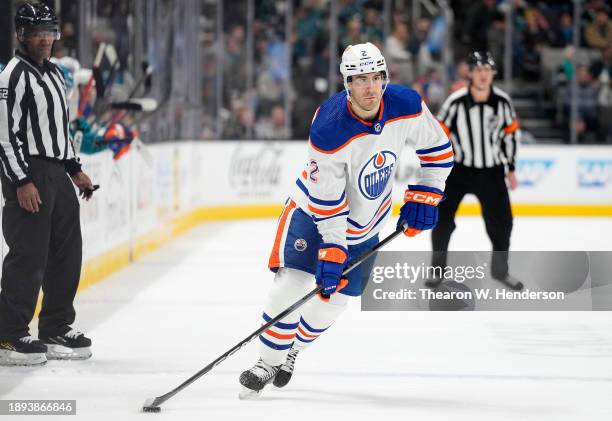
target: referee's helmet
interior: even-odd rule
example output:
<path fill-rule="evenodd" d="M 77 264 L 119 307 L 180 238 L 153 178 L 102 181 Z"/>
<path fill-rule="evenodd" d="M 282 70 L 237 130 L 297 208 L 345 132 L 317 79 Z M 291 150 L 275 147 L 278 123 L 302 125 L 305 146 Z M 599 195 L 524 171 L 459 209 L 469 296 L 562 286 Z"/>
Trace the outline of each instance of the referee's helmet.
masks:
<path fill-rule="evenodd" d="M 58 21 L 57 17 L 53 10 L 43 3 L 30 3 L 26 2 L 18 8 L 14 18 L 15 29 L 20 35 L 24 35 L 30 32 L 41 31 L 45 31 L 54 32 L 56 40 L 59 40 L 60 36 Z"/>
<path fill-rule="evenodd" d="M 475 67 L 479 66 L 483 66 L 487 65 L 491 67 L 492 70 L 497 70 L 495 62 L 490 52 L 486 51 L 475 51 L 470 53 L 467 60 L 467 63 L 471 71 Z"/>

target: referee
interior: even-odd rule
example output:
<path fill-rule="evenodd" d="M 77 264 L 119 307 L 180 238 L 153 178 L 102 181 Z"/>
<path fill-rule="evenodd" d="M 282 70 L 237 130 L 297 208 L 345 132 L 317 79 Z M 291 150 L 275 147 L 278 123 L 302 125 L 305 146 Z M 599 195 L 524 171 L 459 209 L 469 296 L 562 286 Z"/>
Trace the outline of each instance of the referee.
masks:
<path fill-rule="evenodd" d="M 470 193 L 475 195 L 480 202 L 487 233 L 492 243 L 494 253 L 491 264 L 491 276 L 514 289 L 522 290 L 522 284 L 508 274 L 508 253 L 513 220 L 508 189 L 514 190 L 518 184 L 515 174 L 515 161 L 517 146 L 521 134 L 515 112 L 508 95 L 492 83 L 497 69 L 490 52 L 474 52 L 469 55 L 470 81 L 469 85 L 451 94 L 444 103 L 437 117 L 453 144 L 455 164 L 446 182 L 445 199 L 438 207 L 439 219 L 437 227 L 432 231 L 433 253 L 432 266 L 445 268 L 449 241 L 455 226 L 455 214 L 464 196 Z M 436 287 L 443 279 L 437 278 L 425 282 L 430 287 Z"/>
<path fill-rule="evenodd" d="M 76 317 L 73 303 L 80 277 L 82 249 L 78 199 L 72 183 L 78 188 L 85 199 L 90 198 L 94 189 L 89 178 L 82 170 L 68 133 L 68 109 L 62 72 L 49 61 L 53 44 L 60 36 L 57 19 L 53 11 L 45 5 L 25 3 L 17 9 L 15 25 L 19 49 L 0 75 L 0 160 L 3 170 L 0 175 L 5 202 L 2 215 L 2 229 L 9 251 L 3 262 L 0 296 L 0 365 L 40 365 L 51 359 L 85 359 L 91 356 L 91 340 L 70 327 Z M 33 317 L 41 285 L 44 295 L 39 320 L 39 340 L 29 335 L 28 325 Z"/>

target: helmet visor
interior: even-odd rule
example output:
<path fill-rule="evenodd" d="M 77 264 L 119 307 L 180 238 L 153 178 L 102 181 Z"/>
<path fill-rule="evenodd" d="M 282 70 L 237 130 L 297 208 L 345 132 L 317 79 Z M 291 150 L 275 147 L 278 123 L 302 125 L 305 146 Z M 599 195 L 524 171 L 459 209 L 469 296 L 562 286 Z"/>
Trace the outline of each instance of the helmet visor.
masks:
<path fill-rule="evenodd" d="M 35 26 L 28 26 L 24 27 L 22 33 L 24 37 L 37 40 L 44 39 L 59 40 L 61 36 L 57 26 L 55 25 L 37 25 Z"/>

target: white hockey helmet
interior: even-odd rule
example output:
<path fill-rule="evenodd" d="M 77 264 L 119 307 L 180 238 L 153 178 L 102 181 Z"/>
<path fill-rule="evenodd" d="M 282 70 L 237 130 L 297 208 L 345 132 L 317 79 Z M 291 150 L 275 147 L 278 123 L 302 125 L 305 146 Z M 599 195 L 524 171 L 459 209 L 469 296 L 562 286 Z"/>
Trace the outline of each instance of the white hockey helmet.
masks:
<path fill-rule="evenodd" d="M 377 72 L 384 72 L 385 84 L 385 89 L 387 83 L 388 73 L 385 59 L 378 48 L 373 44 L 369 42 L 361 44 L 349 45 L 342 54 L 342 60 L 340 66 L 340 71 L 343 77 L 345 88 L 349 94 L 348 82 L 350 77 L 356 75 Z"/>

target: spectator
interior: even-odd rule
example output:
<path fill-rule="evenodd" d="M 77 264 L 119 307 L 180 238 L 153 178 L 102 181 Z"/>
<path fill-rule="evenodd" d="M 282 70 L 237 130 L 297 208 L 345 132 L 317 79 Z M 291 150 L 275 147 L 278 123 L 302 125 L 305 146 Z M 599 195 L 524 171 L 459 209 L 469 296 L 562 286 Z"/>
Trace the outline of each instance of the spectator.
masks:
<path fill-rule="evenodd" d="M 77 57 L 77 41 L 75 25 L 71 22 L 64 22 L 62 25 L 62 37 L 60 40 L 63 47 L 65 51 L 65 55 L 73 57 Z"/>
<path fill-rule="evenodd" d="M 458 63 L 456 71 L 456 80 L 452 83 L 451 88 L 451 92 L 456 91 L 464 87 L 468 86 L 469 80 L 469 67 L 466 61 L 462 59 L 462 61 Z"/>
<path fill-rule="evenodd" d="M 598 112 L 599 94 L 597 88 L 593 82 L 593 78 L 587 66 L 579 66 L 577 70 L 577 80 L 578 84 L 577 91 L 578 119 L 577 124 L 577 130 L 580 136 L 581 141 L 586 142 L 592 142 L 598 130 Z M 568 113 L 571 102 L 570 94 L 571 90 L 568 90 L 568 94 L 566 97 L 566 110 Z"/>
<path fill-rule="evenodd" d="M 573 43 L 573 35 L 574 31 L 573 20 L 572 16 L 568 12 L 563 12 L 559 20 L 559 25 L 551 28 L 550 41 L 551 46 L 556 47 L 564 47 Z"/>
<path fill-rule="evenodd" d="M 488 46 L 489 46 L 488 50 L 495 59 L 497 63 L 500 63 L 497 72 L 497 77 L 502 78 L 504 65 L 503 64 L 505 41 L 505 33 L 506 31 L 505 18 L 504 14 L 499 11 L 495 11 L 492 16 L 492 23 L 487 34 Z"/>
<path fill-rule="evenodd" d="M 585 38 L 586 44 L 590 47 L 602 49 L 608 46 L 612 45 L 612 24 L 607 13 L 604 9 L 600 9 L 597 13 L 593 22 L 588 24 L 585 29 Z"/>
<path fill-rule="evenodd" d="M 275 105 L 272 109 L 268 118 L 258 121 L 255 127 L 255 134 L 258 139 L 279 140 L 285 140 L 290 138 L 290 134 L 289 131 L 285 125 L 285 111 L 283 107 L 279 105 Z"/>
<path fill-rule="evenodd" d="M 598 99 L 600 108 L 599 113 L 600 139 L 609 143 L 612 143 L 612 122 L 609 120 L 612 113 L 612 46 L 609 46 L 605 51 L 605 55 L 604 60 L 607 60 L 607 65 L 603 66 L 598 78 L 600 85 L 600 90 Z"/>
<path fill-rule="evenodd" d="M 488 49 L 488 41 L 487 36 L 489 28 L 492 24 L 496 9 L 496 0 L 481 0 L 480 2 L 476 2 L 468 12 L 466 16 L 466 21 L 463 32 L 463 40 L 471 50 L 481 50 L 483 51 Z"/>
<path fill-rule="evenodd" d="M 297 10 L 296 15 L 296 27 L 294 53 L 297 59 L 309 57 L 315 53 L 314 48 L 314 43 L 317 38 L 323 31 L 325 24 L 321 3 L 321 0 L 307 0 L 304 5 Z"/>
<path fill-rule="evenodd" d="M 419 18 L 416 23 L 416 27 L 408 44 L 408 50 L 412 55 L 414 57 L 418 56 L 421 48 L 422 44 L 426 42 L 431 28 L 431 20 L 427 18 Z"/>
<path fill-rule="evenodd" d="M 421 81 L 422 88 L 425 95 L 426 104 L 433 110 L 437 111 L 440 107 L 446 97 L 446 93 L 440 72 L 437 68 L 431 66 L 427 71 Z"/>
<path fill-rule="evenodd" d="M 608 75 L 612 76 L 612 45 L 609 45 L 601 51 L 601 59 L 597 60 L 591 64 L 590 69 L 591 74 L 597 79 L 600 78 L 603 72 L 607 72 Z"/>
<path fill-rule="evenodd" d="M 427 47 L 430 54 L 433 57 L 437 60 L 441 59 L 444 44 L 446 41 L 446 34 L 448 29 L 446 19 L 442 16 L 436 16 L 432 21 L 430 30 L 428 34 L 427 41 Z"/>
<path fill-rule="evenodd" d="M 567 45 L 564 51 L 564 58 L 560 66 L 559 73 L 559 83 L 562 84 L 570 82 L 574 76 L 574 71 L 572 63 L 576 55 L 576 51 L 574 47 L 570 45 Z"/>
<path fill-rule="evenodd" d="M 408 27 L 406 23 L 402 22 L 397 22 L 392 33 L 386 40 L 385 45 L 385 55 L 389 65 L 389 70 L 394 72 L 397 78 L 393 78 L 394 83 L 406 84 L 410 84 L 414 78 L 413 71 L 413 65 L 410 52 L 408 52 L 407 47 L 409 36 Z"/>
<path fill-rule="evenodd" d="M 428 49 L 427 43 L 431 28 L 431 20 L 428 18 L 420 18 L 416 24 L 416 28 L 408 44 L 408 50 L 414 58 L 416 65 L 416 69 L 417 75 L 421 75 L 425 73 L 429 67 L 433 66 L 433 60 Z"/>
<path fill-rule="evenodd" d="M 353 0 L 341 0 L 339 7 L 339 12 L 338 16 L 340 23 L 345 24 L 356 17 L 361 17 L 361 9 L 357 1 Z"/>
<path fill-rule="evenodd" d="M 254 122 L 254 114 L 252 110 L 245 101 L 244 99 L 237 97 L 232 100 L 231 107 L 231 112 L 228 119 L 223 123 L 223 139 L 245 139 L 250 130 L 253 128 Z"/>
<path fill-rule="evenodd" d="M 231 30 L 227 36 L 226 45 L 224 56 L 225 61 L 224 68 L 224 78 L 226 87 L 225 97 L 226 99 L 239 92 L 243 92 L 246 88 L 246 81 L 245 66 L 246 58 L 244 48 L 245 32 L 242 26 L 236 25 Z"/>
<path fill-rule="evenodd" d="M 366 3 L 364 6 L 364 17 L 363 32 L 367 40 L 377 45 L 381 45 L 383 40 L 383 34 L 379 10 L 375 6 L 373 3 Z"/>
<path fill-rule="evenodd" d="M 541 56 L 534 39 L 527 39 L 523 48 L 522 55 L 522 59 L 520 65 L 522 78 L 527 81 L 537 82 L 540 78 L 541 60 Z"/>
<path fill-rule="evenodd" d="M 549 37 L 549 32 L 550 26 L 546 18 L 538 6 L 529 6 L 525 11 L 525 16 L 526 26 L 524 30 L 524 36 L 526 41 L 531 43 L 531 45 L 538 45 L 546 43 Z"/>
<path fill-rule="evenodd" d="M 403 22 L 400 22 L 396 24 L 392 33 L 386 40 L 385 45 L 385 54 L 388 61 L 398 61 L 409 60 L 412 55 L 408 52 L 407 47 L 409 37 L 409 33 L 407 24 Z"/>
<path fill-rule="evenodd" d="M 348 21 L 346 25 L 346 33 L 344 37 L 342 37 L 341 44 L 342 51 L 343 50 L 350 45 L 354 45 L 367 42 L 367 40 L 362 32 L 362 26 L 360 18 L 357 15 Z"/>

